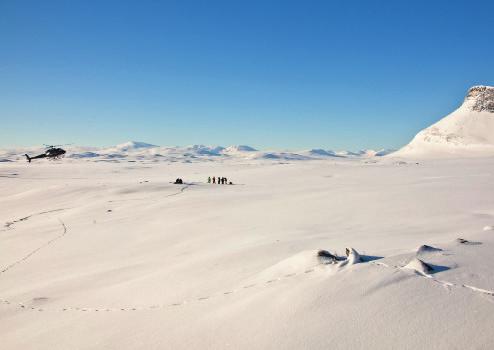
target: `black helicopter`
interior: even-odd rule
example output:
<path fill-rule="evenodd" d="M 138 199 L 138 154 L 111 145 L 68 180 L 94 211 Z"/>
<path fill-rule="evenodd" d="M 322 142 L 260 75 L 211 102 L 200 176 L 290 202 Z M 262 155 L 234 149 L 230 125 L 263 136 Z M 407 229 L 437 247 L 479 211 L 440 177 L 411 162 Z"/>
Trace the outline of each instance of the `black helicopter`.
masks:
<path fill-rule="evenodd" d="M 61 145 L 54 146 L 52 145 L 45 145 L 46 149 L 45 153 L 32 157 L 31 157 L 27 154 L 25 154 L 26 157 L 29 163 L 34 159 L 44 158 L 53 159 L 59 159 L 63 157 L 66 152 L 64 149 L 60 148 Z"/>

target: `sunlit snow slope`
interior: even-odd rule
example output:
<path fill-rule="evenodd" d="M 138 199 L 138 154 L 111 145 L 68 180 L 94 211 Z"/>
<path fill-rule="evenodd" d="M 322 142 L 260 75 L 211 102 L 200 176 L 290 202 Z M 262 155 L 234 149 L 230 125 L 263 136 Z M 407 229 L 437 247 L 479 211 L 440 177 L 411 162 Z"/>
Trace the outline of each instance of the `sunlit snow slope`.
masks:
<path fill-rule="evenodd" d="M 452 113 L 429 127 L 419 132 L 410 143 L 400 150 L 392 155 L 394 156 L 440 157 L 447 156 L 477 156 L 494 155 L 494 87 L 486 86 L 476 86 L 470 88 L 462 105 Z"/>

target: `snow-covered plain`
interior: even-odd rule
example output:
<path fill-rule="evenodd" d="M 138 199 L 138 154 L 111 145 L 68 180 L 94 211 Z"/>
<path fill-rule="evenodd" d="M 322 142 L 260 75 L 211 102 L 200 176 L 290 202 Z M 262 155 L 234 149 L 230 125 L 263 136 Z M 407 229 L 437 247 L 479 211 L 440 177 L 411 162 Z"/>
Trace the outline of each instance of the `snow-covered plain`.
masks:
<path fill-rule="evenodd" d="M 337 152 L 321 149 L 294 152 L 260 151 L 248 146 L 216 146 L 162 147 L 140 142 L 130 142 L 107 148 L 69 146 L 65 160 L 26 162 L 22 154 L 43 152 L 42 148 L 0 150 L 0 323 L 0 349 L 410 349 L 494 349 L 494 341 L 494 103 L 494 87 L 479 86 L 471 88 L 459 109 L 423 131 L 398 152 L 382 151 Z M 234 185 L 207 184 L 207 176 L 226 176 Z M 186 182 L 178 186 L 170 182 L 180 177 Z"/>
<path fill-rule="evenodd" d="M 151 158 L 102 158 L 91 159 L 66 158 L 60 161 L 6 162 L 0 164 L 0 349 L 421 349 L 493 349 L 494 343 L 494 198 L 492 194 L 494 158 L 409 161 L 390 157 L 356 158 L 331 157 L 311 161 L 225 157 L 218 161 L 156 161 Z M 206 184 L 207 176 L 226 176 L 235 186 Z M 322 249 L 344 257 L 335 263 L 316 255 Z M 185 185 L 170 184 L 177 176 L 185 180 Z M 344 260 L 345 248 L 354 248 L 349 258 Z M 255 151 L 230 149 L 230 153 Z"/>

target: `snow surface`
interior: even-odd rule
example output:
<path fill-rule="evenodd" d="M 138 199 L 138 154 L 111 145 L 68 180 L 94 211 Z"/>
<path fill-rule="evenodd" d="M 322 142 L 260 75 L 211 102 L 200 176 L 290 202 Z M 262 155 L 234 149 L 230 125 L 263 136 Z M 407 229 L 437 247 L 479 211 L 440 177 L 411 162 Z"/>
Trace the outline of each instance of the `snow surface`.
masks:
<path fill-rule="evenodd" d="M 445 157 L 472 156 L 482 157 L 494 155 L 494 87 L 484 86 L 474 86 L 469 90 L 465 99 L 462 105 L 452 113 L 431 126 L 419 132 L 409 144 L 390 156 L 396 157 L 439 158 Z"/>
<path fill-rule="evenodd" d="M 0 163 L 0 349 L 429 349 L 490 349 L 494 347 L 494 233 L 493 158 L 423 160 L 418 163 L 377 156 L 373 162 L 364 157 L 330 157 L 309 161 L 212 156 L 208 152 L 223 154 L 224 150 L 195 146 L 184 148 L 143 147 L 125 151 L 85 148 L 76 153 L 91 152 L 100 155 L 29 163 L 17 161 Z M 336 264 L 322 263 L 317 254 L 322 249 L 343 258 L 348 247 L 350 259 Z M 225 176 L 236 185 L 207 185 L 207 176 Z M 179 177 L 185 181 L 184 186 L 169 183 Z M 416 258 L 433 268 L 426 271 Z M 1 158 L 17 159 L 5 151 Z M 258 156 L 259 151 L 245 151 Z M 405 268 L 412 261 L 415 268 Z"/>

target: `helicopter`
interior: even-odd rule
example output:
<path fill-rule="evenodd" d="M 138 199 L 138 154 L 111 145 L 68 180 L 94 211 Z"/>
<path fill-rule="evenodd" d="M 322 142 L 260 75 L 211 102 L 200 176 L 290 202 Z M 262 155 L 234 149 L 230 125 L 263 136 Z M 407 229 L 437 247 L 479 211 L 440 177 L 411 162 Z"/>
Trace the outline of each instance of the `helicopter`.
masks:
<path fill-rule="evenodd" d="M 27 154 L 25 154 L 26 157 L 29 163 L 34 159 L 45 158 L 52 159 L 59 159 L 63 157 L 66 152 L 64 149 L 60 148 L 63 145 L 44 145 L 46 149 L 45 153 L 32 157 L 31 157 Z"/>

